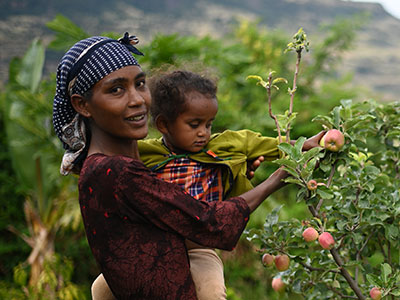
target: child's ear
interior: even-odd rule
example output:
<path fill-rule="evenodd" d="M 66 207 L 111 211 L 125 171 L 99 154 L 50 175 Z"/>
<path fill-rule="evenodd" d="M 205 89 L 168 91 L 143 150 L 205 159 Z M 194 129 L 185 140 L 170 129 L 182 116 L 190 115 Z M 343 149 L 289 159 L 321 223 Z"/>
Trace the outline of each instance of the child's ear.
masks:
<path fill-rule="evenodd" d="M 83 116 L 89 118 L 91 115 L 87 108 L 87 102 L 81 95 L 77 94 L 73 94 L 71 97 L 71 103 L 76 112 L 77 112 Z"/>
<path fill-rule="evenodd" d="M 167 134 L 168 132 L 167 120 L 162 116 L 157 116 L 155 122 L 156 128 L 163 134 Z"/>

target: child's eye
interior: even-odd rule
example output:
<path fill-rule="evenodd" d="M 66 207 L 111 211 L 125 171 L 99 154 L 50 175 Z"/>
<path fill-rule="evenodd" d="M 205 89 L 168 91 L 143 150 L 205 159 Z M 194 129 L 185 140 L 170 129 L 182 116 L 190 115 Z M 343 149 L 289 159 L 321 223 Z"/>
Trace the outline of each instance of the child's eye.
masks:
<path fill-rule="evenodd" d="M 212 121 L 210 124 L 209 122 L 206 126 L 207 129 L 210 129 L 212 126 Z"/>
<path fill-rule="evenodd" d="M 194 129 L 197 128 L 198 128 L 199 124 L 200 123 L 190 123 L 189 126 Z"/>

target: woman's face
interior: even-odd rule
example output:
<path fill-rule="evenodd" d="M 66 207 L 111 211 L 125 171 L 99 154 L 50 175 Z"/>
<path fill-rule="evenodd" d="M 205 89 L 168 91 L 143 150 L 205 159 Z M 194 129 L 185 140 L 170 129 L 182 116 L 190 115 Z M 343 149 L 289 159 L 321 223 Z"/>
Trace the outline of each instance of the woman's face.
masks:
<path fill-rule="evenodd" d="M 193 92 L 186 95 L 185 111 L 178 116 L 174 122 L 167 122 L 166 128 L 163 133 L 164 139 L 167 145 L 172 151 L 179 152 L 197 152 L 203 149 L 209 141 L 213 122 L 218 110 L 218 106 L 217 99 L 207 97 L 197 92 Z"/>
<path fill-rule="evenodd" d="M 146 76 L 139 66 L 127 66 L 111 73 L 94 85 L 92 89 L 93 93 L 91 98 L 87 103 L 87 110 L 89 114 L 92 136 L 96 135 L 113 140 L 117 139 L 132 140 L 142 139 L 147 136 L 148 130 L 148 112 L 151 100 L 150 92 L 146 84 Z"/>

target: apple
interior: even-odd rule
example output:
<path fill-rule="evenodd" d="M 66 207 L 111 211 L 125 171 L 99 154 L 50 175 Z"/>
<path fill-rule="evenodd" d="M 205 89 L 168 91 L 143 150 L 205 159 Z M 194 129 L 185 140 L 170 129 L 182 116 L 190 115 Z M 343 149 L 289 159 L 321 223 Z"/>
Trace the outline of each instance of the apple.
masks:
<path fill-rule="evenodd" d="M 262 263 L 266 266 L 272 266 L 274 262 L 274 256 L 270 254 L 267 253 L 262 256 Z"/>
<path fill-rule="evenodd" d="M 319 243 L 324 249 L 328 250 L 332 249 L 335 243 L 335 241 L 330 233 L 327 232 L 323 232 L 319 237 L 318 239 Z"/>
<path fill-rule="evenodd" d="M 345 142 L 343 133 L 336 129 L 331 129 L 321 138 L 320 143 L 321 146 L 326 149 L 333 152 L 337 152 L 343 147 L 344 143 Z"/>
<path fill-rule="evenodd" d="M 307 242 L 311 242 L 316 240 L 319 236 L 317 230 L 312 227 L 308 227 L 308 228 L 304 230 L 302 235 L 305 241 Z"/>
<path fill-rule="evenodd" d="M 375 287 L 373 287 L 370 291 L 370 295 L 373 300 L 380 300 L 382 295 L 380 294 L 382 294 L 379 288 Z"/>
<path fill-rule="evenodd" d="M 272 284 L 271 282 L 272 287 L 276 292 L 280 292 L 284 290 L 286 286 L 285 284 L 280 277 L 278 278 L 273 278 L 272 280 Z"/>
<path fill-rule="evenodd" d="M 276 268 L 280 271 L 284 271 L 288 269 L 289 267 L 290 261 L 289 257 L 285 254 L 281 254 L 283 255 L 279 255 L 275 256 L 274 261 Z"/>
<path fill-rule="evenodd" d="M 318 184 L 317 181 L 312 179 L 313 180 L 309 180 L 307 183 L 307 188 L 312 191 L 317 189 Z"/>

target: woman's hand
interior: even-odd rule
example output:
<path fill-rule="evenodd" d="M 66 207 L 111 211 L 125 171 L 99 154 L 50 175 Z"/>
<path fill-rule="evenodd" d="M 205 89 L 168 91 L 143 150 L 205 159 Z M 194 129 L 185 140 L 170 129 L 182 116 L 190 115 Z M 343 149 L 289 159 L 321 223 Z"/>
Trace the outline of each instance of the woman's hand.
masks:
<path fill-rule="evenodd" d="M 323 136 L 325 135 L 326 131 L 322 131 L 312 137 L 306 140 L 304 144 L 303 145 L 303 151 L 307 151 L 315 147 L 321 147 L 319 144 L 320 141 Z"/>

